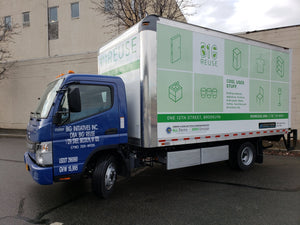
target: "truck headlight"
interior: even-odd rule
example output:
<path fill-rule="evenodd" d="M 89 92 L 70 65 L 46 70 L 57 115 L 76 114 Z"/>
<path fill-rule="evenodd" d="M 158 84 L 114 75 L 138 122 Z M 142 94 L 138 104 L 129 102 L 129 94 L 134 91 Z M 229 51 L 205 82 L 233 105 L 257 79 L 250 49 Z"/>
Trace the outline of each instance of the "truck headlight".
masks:
<path fill-rule="evenodd" d="M 52 142 L 41 142 L 37 147 L 36 154 L 36 160 L 37 164 L 41 165 L 42 166 L 49 166 L 53 164 L 52 153 Z"/>

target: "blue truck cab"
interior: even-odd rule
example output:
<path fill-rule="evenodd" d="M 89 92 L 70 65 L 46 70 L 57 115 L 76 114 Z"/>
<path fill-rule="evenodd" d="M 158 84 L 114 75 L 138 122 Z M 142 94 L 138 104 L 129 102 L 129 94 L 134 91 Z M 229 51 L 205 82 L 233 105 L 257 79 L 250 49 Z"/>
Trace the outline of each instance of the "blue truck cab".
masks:
<path fill-rule="evenodd" d="M 93 177 L 93 188 L 98 196 L 107 197 L 111 192 L 115 182 L 117 173 L 126 174 L 128 171 L 122 150 L 128 141 L 127 122 L 127 114 L 126 97 L 124 84 L 121 78 L 97 75 L 72 74 L 68 74 L 57 79 L 49 84 L 39 102 L 37 109 L 31 114 L 27 129 L 27 151 L 24 156 L 26 167 L 36 182 L 44 185 L 51 184 L 56 181 L 64 181 L 92 176 Z"/>

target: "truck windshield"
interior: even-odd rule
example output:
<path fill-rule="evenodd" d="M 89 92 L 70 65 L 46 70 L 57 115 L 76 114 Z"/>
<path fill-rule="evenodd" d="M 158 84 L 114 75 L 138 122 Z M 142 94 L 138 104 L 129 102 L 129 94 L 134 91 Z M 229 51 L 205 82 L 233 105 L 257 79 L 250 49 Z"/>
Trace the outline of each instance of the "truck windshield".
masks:
<path fill-rule="evenodd" d="M 39 102 L 39 103 L 35 112 L 36 117 L 41 118 L 47 118 L 51 107 L 53 102 L 56 95 L 57 90 L 59 89 L 63 81 L 63 79 L 59 79 L 50 83 L 47 87 L 42 97 Z"/>

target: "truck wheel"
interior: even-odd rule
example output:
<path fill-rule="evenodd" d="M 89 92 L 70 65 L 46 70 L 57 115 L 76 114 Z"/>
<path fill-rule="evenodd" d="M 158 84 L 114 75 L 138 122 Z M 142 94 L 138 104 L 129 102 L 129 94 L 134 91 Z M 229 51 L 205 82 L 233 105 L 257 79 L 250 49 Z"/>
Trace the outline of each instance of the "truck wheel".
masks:
<path fill-rule="evenodd" d="M 109 196 L 113 191 L 116 182 L 117 176 L 117 171 L 114 157 L 112 156 L 108 156 L 108 157 L 101 159 L 97 164 L 94 172 L 92 178 L 92 187 L 94 192 L 97 196 L 105 199 L 109 197 Z"/>
<path fill-rule="evenodd" d="M 248 142 L 246 142 L 241 145 L 237 152 L 237 160 L 238 168 L 242 170 L 247 170 L 253 167 L 255 162 L 255 148 L 252 143 Z"/>
<path fill-rule="evenodd" d="M 253 167 L 255 162 L 256 155 L 256 151 L 255 148 L 253 144 L 249 142 L 246 142 L 240 145 L 234 145 L 230 153 L 229 164 L 232 168 L 242 170 L 247 170 Z"/>

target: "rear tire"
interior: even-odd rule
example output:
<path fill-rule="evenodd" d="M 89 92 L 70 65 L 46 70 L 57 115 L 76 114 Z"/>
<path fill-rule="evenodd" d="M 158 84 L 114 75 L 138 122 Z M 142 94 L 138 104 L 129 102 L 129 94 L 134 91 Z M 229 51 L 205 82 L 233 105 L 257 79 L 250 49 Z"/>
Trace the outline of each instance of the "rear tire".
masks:
<path fill-rule="evenodd" d="M 235 146 L 231 149 L 229 162 L 231 167 L 235 169 L 243 170 L 243 171 L 251 169 L 254 165 L 256 157 L 256 150 L 254 146 L 251 142 L 246 142 L 240 145 L 233 145 Z"/>
<path fill-rule="evenodd" d="M 113 156 L 107 156 L 107 157 L 100 159 L 97 164 L 94 172 L 92 178 L 92 187 L 93 191 L 97 196 L 105 199 L 109 197 L 113 191 L 114 189 L 117 178 L 117 170 L 115 160 Z"/>

